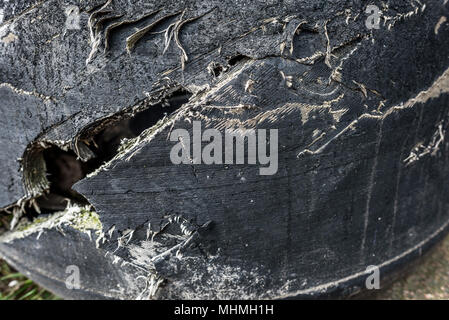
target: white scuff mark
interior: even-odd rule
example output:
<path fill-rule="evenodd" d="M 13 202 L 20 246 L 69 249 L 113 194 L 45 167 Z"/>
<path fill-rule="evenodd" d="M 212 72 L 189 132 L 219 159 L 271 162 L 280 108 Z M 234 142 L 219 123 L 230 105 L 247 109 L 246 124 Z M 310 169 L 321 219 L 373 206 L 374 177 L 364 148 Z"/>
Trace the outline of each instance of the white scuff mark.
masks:
<path fill-rule="evenodd" d="M 112 238 L 113 233 L 115 229 L 115 225 L 113 225 L 108 231 L 107 233 L 110 239 L 111 238 Z"/>
<path fill-rule="evenodd" d="M 315 137 L 315 132 L 316 134 L 315 130 L 312 135 L 312 136 L 314 139 L 308 146 L 307 144 L 307 148 L 310 148 L 311 147 L 316 143 L 326 136 L 326 132 L 322 132 L 318 137 Z"/>
<path fill-rule="evenodd" d="M 88 20 L 88 26 L 90 38 L 91 50 L 87 59 L 86 60 L 86 65 L 87 65 L 92 61 L 94 57 L 97 52 L 101 42 L 101 38 L 96 32 L 94 27 L 95 23 L 94 22 L 94 18 L 100 13 L 104 12 L 106 8 L 106 6 L 107 8 L 112 1 L 113 0 L 108 0 L 101 8 L 91 14 Z"/>
<path fill-rule="evenodd" d="M 330 40 L 327 28 L 327 23 L 330 21 L 326 21 L 326 22 L 324 25 L 324 31 L 327 42 L 326 49 L 325 60 L 325 64 L 331 69 L 332 69 L 331 58 L 333 56 L 332 54 L 332 50 L 330 42 Z"/>
<path fill-rule="evenodd" d="M 117 238 L 117 248 L 113 251 L 115 252 L 120 248 L 126 247 L 130 242 L 133 236 L 135 230 L 129 229 L 125 230 L 124 230 L 121 236 Z"/>
<path fill-rule="evenodd" d="M 182 251 L 198 239 L 199 235 L 195 228 L 185 219 L 179 215 L 166 216 L 168 222 L 164 224 L 158 232 L 151 231 L 150 224 L 147 229 L 147 239 L 137 244 L 130 244 L 127 248 L 132 259 L 131 264 L 142 269 L 149 271 L 148 277 L 144 277 L 146 282 L 146 288 L 139 294 L 138 299 L 151 299 L 164 279 L 158 275 L 155 266 L 162 261 L 169 263 L 172 258 L 178 261 L 183 258 Z M 178 225 L 180 233 L 174 234 L 167 232 L 167 228 L 171 225 Z M 156 234 L 158 235 L 157 241 L 153 238 Z M 124 234 L 125 238 L 128 235 Z M 150 242 L 148 240 L 151 236 Z"/>
<path fill-rule="evenodd" d="M 281 289 L 267 290 L 261 294 L 257 290 L 265 285 L 268 279 L 267 274 L 262 271 L 263 266 L 253 268 L 248 270 L 235 266 L 228 265 L 220 259 L 221 253 L 219 249 L 217 254 L 206 259 L 199 257 L 184 257 L 185 264 L 200 265 L 203 272 L 197 272 L 193 271 L 188 273 L 185 281 L 175 281 L 171 282 L 164 288 L 165 292 L 164 297 L 175 297 L 178 299 L 244 299 L 264 299 L 285 292 Z M 209 284 L 204 287 L 204 283 Z"/>
<path fill-rule="evenodd" d="M 340 110 L 330 111 L 330 112 L 333 117 L 335 122 L 338 123 L 340 122 L 341 117 L 349 111 L 350 110 L 348 108 L 340 109 Z"/>
<path fill-rule="evenodd" d="M 346 17 L 345 21 L 346 25 L 350 25 L 349 24 L 352 14 L 352 10 L 350 9 L 346 9 L 345 12 Z"/>
<path fill-rule="evenodd" d="M 141 276 L 136 279 L 137 280 L 140 278 L 144 278 L 145 283 L 145 287 L 143 291 L 136 297 L 136 300 L 148 300 L 152 299 L 155 295 L 161 284 L 163 283 L 164 279 L 156 274 L 154 273 L 150 273 L 147 277 Z"/>
<path fill-rule="evenodd" d="M 358 86 L 360 90 L 363 94 L 366 99 L 368 96 L 367 89 L 365 85 L 361 83 L 357 82 L 354 80 L 351 81 Z"/>
<path fill-rule="evenodd" d="M 414 97 L 405 102 L 390 108 L 382 114 L 376 115 L 365 113 L 361 115 L 347 126 L 341 130 L 334 136 L 317 150 L 312 150 L 306 149 L 300 152 L 297 157 L 305 155 L 312 155 L 320 153 L 332 142 L 350 130 L 354 129 L 360 119 L 375 119 L 380 120 L 384 119 L 392 114 L 401 110 L 413 107 L 416 103 L 424 104 L 430 100 L 440 97 L 442 94 L 449 93 L 449 67 L 428 89 L 421 92 Z"/>
<path fill-rule="evenodd" d="M 322 146 L 315 150 L 310 150 L 306 148 L 306 149 L 298 153 L 297 157 L 299 158 L 300 157 L 306 155 L 313 155 L 321 153 L 328 145 L 348 131 L 353 130 L 358 123 L 359 120 L 365 117 L 366 118 L 372 118 L 376 117 L 368 114 L 365 114 L 350 123 L 350 124 L 340 131 L 334 136 L 324 144 Z"/>
<path fill-rule="evenodd" d="M 426 146 L 421 143 L 416 146 L 410 153 L 410 155 L 404 160 L 404 164 L 405 162 L 407 167 L 408 166 L 415 162 L 419 161 L 422 158 L 428 155 L 432 156 L 436 156 L 439 150 L 441 143 L 443 143 L 445 138 L 445 130 L 443 130 L 443 124 L 439 123 L 437 131 L 434 134 L 429 144 Z"/>
<path fill-rule="evenodd" d="M 293 54 L 294 48 L 294 41 L 295 35 L 299 34 L 301 26 L 307 23 L 307 21 L 303 21 L 299 22 L 297 19 L 293 19 L 295 17 L 289 17 L 293 20 L 288 21 L 286 26 L 285 24 L 284 26 L 284 30 L 285 28 L 283 40 L 280 44 L 280 51 L 282 56 L 288 44 L 289 47 L 288 50 L 291 56 Z"/>
<path fill-rule="evenodd" d="M 9 34 L 2 38 L 1 37 L 1 42 L 6 43 L 4 44 L 9 44 L 14 42 L 19 38 L 16 35 L 11 32 Z"/>
<path fill-rule="evenodd" d="M 185 236 L 191 236 L 197 229 L 197 228 L 181 215 L 173 215 L 168 217 L 168 220 L 169 224 L 175 224 L 179 226 L 181 233 Z"/>
<path fill-rule="evenodd" d="M 19 95 L 22 95 L 33 96 L 45 101 L 53 100 L 52 97 L 44 95 L 34 91 L 26 91 L 22 89 L 16 87 L 9 83 L 0 83 L 0 88 L 3 87 L 8 88 L 15 93 Z"/>
<path fill-rule="evenodd" d="M 97 250 L 100 246 L 100 244 L 104 244 L 106 242 L 106 238 L 104 232 L 103 232 L 100 230 L 98 230 L 97 232 L 96 230 L 97 238 L 95 242 L 95 243 Z"/>
<path fill-rule="evenodd" d="M 285 75 L 283 71 L 280 71 L 281 76 L 283 80 L 283 82 L 286 86 L 287 88 L 291 88 L 293 84 L 293 76 L 287 75 Z"/>
<path fill-rule="evenodd" d="M 3 23 L 4 17 L 4 9 L 0 9 L 0 24 Z"/>
<path fill-rule="evenodd" d="M 333 80 L 340 83 L 342 82 L 342 76 L 341 71 L 343 70 L 343 66 L 344 62 L 350 58 L 362 45 L 363 42 L 361 40 L 370 38 L 368 37 L 370 36 L 359 36 L 359 41 L 355 45 L 344 57 L 339 60 L 339 64 L 333 69 L 328 82 L 330 84 L 332 80 Z M 334 50 L 342 47 L 346 44 L 343 44 L 335 48 L 332 49 Z M 372 41 L 374 41 L 374 38 L 372 38 Z M 347 41 L 346 45 L 349 44 Z M 353 41 L 357 39 L 358 38 L 354 39 L 353 40 Z"/>
<path fill-rule="evenodd" d="M 177 31 L 178 27 L 182 23 L 186 10 L 183 10 L 178 20 L 173 23 L 170 24 L 164 31 L 165 31 L 164 36 L 164 49 L 162 55 L 164 55 L 168 49 L 172 39 Z M 183 47 L 180 48 L 182 52 L 184 57 L 185 52 L 182 48 Z"/>
<path fill-rule="evenodd" d="M 16 206 L 15 205 L 12 209 L 13 214 L 13 218 L 10 224 L 10 229 L 12 230 L 14 229 L 25 212 L 25 201 L 26 201 L 25 197 L 23 197 L 17 201 Z"/>
<path fill-rule="evenodd" d="M 438 35 L 440 29 L 443 24 L 447 22 L 447 18 L 444 16 L 442 16 L 436 25 L 434 31 L 435 34 Z"/>
<path fill-rule="evenodd" d="M 3 38 L 9 30 L 9 26 L 7 23 L 6 25 L 0 26 L 0 38 Z"/>
<path fill-rule="evenodd" d="M 449 92 L 449 68 L 426 90 L 421 92 L 415 97 L 410 99 L 404 103 L 404 108 L 410 107 L 417 103 L 421 103 L 423 104 L 432 99 L 437 98 L 443 94 Z"/>
<path fill-rule="evenodd" d="M 329 92 L 323 93 L 316 92 L 305 88 L 301 87 L 299 89 L 305 92 L 310 95 L 313 95 L 321 97 L 326 97 L 335 95 L 340 89 L 337 85 L 333 90 Z"/>
<path fill-rule="evenodd" d="M 254 89 L 254 84 L 255 82 L 253 80 L 249 79 L 246 83 L 244 88 L 245 92 L 252 93 L 253 89 Z"/>
<path fill-rule="evenodd" d="M 216 129 L 237 128 L 254 127 L 263 122 L 273 123 L 283 117 L 294 112 L 301 112 L 301 121 L 303 125 L 308 121 L 310 112 L 317 109 L 324 109 L 328 110 L 335 104 L 344 98 L 344 94 L 341 95 L 332 100 L 324 101 L 322 105 L 311 105 L 303 103 L 287 103 L 279 107 L 257 114 L 253 117 L 243 121 L 237 118 L 233 119 L 227 119 L 215 125 Z M 208 121 L 207 115 L 199 114 L 199 117 L 203 120 Z M 212 106 L 211 106 L 211 108 L 217 108 Z"/>
<path fill-rule="evenodd" d="M 319 59 L 325 56 L 325 53 L 321 51 L 318 51 L 311 55 L 312 56 L 296 59 L 294 60 L 297 62 L 303 64 L 313 65 Z"/>
<path fill-rule="evenodd" d="M 411 2 L 413 9 L 407 12 L 403 13 L 399 13 L 394 16 L 389 16 L 383 15 L 384 21 L 384 25 L 388 25 L 386 24 L 389 23 L 387 28 L 390 30 L 393 28 L 398 21 L 404 20 L 413 16 L 419 14 L 419 12 L 423 13 L 424 12 L 426 8 L 426 4 L 422 4 L 421 2 L 417 1 L 416 1 L 418 5 L 414 4 L 416 3 Z M 388 6 L 384 5 L 384 9 L 388 10 Z"/>
<path fill-rule="evenodd" d="M 148 224 L 146 232 L 146 241 L 150 240 L 149 239 L 154 233 L 151 228 L 151 223 L 148 223 Z"/>
<path fill-rule="evenodd" d="M 166 48 L 167 48 L 170 42 L 171 37 L 173 36 L 175 43 L 180 51 L 181 51 L 181 69 L 183 70 L 185 69 L 185 65 L 188 60 L 188 56 L 185 50 L 180 41 L 179 36 L 182 27 L 188 23 L 192 22 L 210 13 L 210 12 L 215 9 L 212 9 L 198 16 L 183 20 L 183 16 L 184 16 L 186 10 L 183 11 L 179 20 L 174 24 L 172 33 L 167 42 L 167 36 L 166 39 Z"/>
<path fill-rule="evenodd" d="M 39 230 L 39 231 L 36 237 L 36 240 L 39 240 L 44 231 L 43 230 Z"/>
<path fill-rule="evenodd" d="M 312 134 L 312 137 L 315 138 L 318 136 L 322 133 L 322 131 L 318 129 L 315 129 Z"/>

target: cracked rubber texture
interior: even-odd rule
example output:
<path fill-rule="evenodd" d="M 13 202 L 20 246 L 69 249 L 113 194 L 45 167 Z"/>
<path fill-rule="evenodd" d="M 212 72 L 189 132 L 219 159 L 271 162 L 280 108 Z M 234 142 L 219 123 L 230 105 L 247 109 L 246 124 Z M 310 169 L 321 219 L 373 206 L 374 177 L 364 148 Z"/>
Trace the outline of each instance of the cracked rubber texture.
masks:
<path fill-rule="evenodd" d="M 132 108 L 147 108 L 180 87 L 193 94 L 189 102 L 154 129 L 147 132 L 99 171 L 74 185 L 97 210 L 105 232 L 116 226 L 97 250 L 75 232 L 65 233 L 63 246 L 44 239 L 62 236 L 55 231 L 45 231 L 38 241 L 35 236 L 0 244 L 2 255 L 40 280 L 41 270 L 52 270 L 60 282 L 41 282 L 68 297 L 92 297 L 77 291 L 64 290 L 64 266 L 83 262 L 83 251 L 89 252 L 85 264 L 95 265 L 99 261 L 108 266 L 103 269 L 85 268 L 86 279 L 103 278 L 111 274 L 105 251 L 164 280 L 153 298 L 265 298 L 310 297 L 353 294 L 364 285 L 366 266 L 378 265 L 386 272 L 417 256 L 446 231 L 448 220 L 447 181 L 449 169 L 446 133 L 448 126 L 449 61 L 448 24 L 438 22 L 449 14 L 449 4 L 439 1 L 375 1 L 384 16 L 379 30 L 367 30 L 365 6 L 358 1 L 210 1 L 115 1 L 70 2 L 80 8 L 80 30 L 67 29 L 64 5 L 57 1 L 23 2 L 0 25 L 0 106 L 2 114 L 0 206 L 6 206 L 27 195 L 22 185 L 19 159 L 29 144 L 38 141 L 56 142 L 72 146 L 82 132 L 105 118 Z M 172 129 L 184 128 L 191 132 L 193 119 L 201 121 L 203 128 L 232 128 L 279 129 L 279 169 L 274 176 L 260 176 L 258 165 L 172 165 L 169 156 L 174 143 L 166 139 Z M 115 262 L 116 272 L 109 282 L 121 284 L 118 292 L 90 279 L 84 283 L 88 291 L 105 297 L 135 298 L 140 290 L 132 271 Z M 73 263 L 66 256 L 55 254 L 71 244 L 81 246 L 73 252 Z M 135 230 L 128 242 L 117 249 L 118 238 L 128 230 Z M 35 249 L 32 255 L 25 250 L 27 243 Z M 160 231 L 151 242 L 148 233 Z M 189 235 L 182 231 L 185 226 L 193 230 Z M 180 255 L 175 254 L 180 245 L 185 245 Z M 3 10 L 12 10 L 10 2 Z"/>

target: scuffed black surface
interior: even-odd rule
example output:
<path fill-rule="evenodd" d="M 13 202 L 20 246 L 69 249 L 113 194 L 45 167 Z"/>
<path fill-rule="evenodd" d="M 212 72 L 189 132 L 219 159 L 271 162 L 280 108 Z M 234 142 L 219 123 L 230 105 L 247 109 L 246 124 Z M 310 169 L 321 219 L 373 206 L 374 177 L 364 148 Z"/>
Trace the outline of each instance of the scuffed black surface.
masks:
<path fill-rule="evenodd" d="M 147 106 L 181 86 L 193 94 L 191 100 L 179 112 L 172 128 L 192 129 L 191 120 L 201 120 L 204 128 L 246 127 L 279 129 L 279 170 L 275 176 L 260 176 L 257 165 L 174 166 L 169 159 L 172 143 L 166 140 L 173 123 L 168 123 L 149 139 L 143 139 L 96 174 L 79 182 L 74 188 L 87 198 L 98 212 L 105 232 L 115 225 L 113 237 L 102 245 L 102 250 L 113 251 L 117 248 L 117 237 L 127 229 L 136 230 L 130 243 L 115 253 L 123 259 L 147 268 L 153 263 L 135 258 L 133 249 L 149 246 L 146 231 L 149 222 L 154 232 L 167 222 L 167 216 L 180 215 L 197 230 L 192 247 L 185 248 L 181 259 L 170 253 L 167 258 L 154 264 L 155 272 L 168 281 L 158 293 L 159 298 L 199 297 L 268 298 L 325 294 L 339 286 L 319 287 L 364 271 L 368 265 L 378 265 L 390 261 L 386 268 L 399 262 L 394 258 L 417 246 L 413 253 L 429 241 L 448 220 L 447 181 L 449 171 L 447 142 L 442 143 L 436 155 L 424 157 L 409 165 L 404 161 L 418 144 L 428 145 L 440 126 L 446 132 L 448 128 L 448 94 L 443 92 L 425 101 L 409 105 L 408 101 L 434 85 L 449 67 L 448 24 L 442 24 L 437 35 L 434 29 L 441 17 L 448 15 L 448 7 L 441 2 L 423 1 L 425 8 L 416 1 L 385 0 L 387 8 L 374 1 L 391 19 L 377 31 L 365 28 L 365 5 L 357 1 L 297 1 L 267 4 L 261 1 L 135 1 L 113 1 L 108 5 L 110 18 L 94 32 L 99 49 L 92 51 L 87 24 L 90 6 L 81 5 L 81 30 L 64 30 L 64 6 L 57 1 L 45 1 L 1 28 L 0 39 L 12 32 L 18 37 L 9 44 L 0 42 L 0 82 L 34 94 L 21 95 L 9 87 L 0 87 L 1 107 L 9 126 L 8 136 L 0 138 L 1 148 L 19 157 L 34 139 L 71 141 L 84 129 L 98 120 L 134 106 Z M 164 54 L 163 32 L 145 36 L 127 53 L 126 40 L 136 27 L 143 27 L 165 16 L 165 20 L 151 31 L 159 32 L 180 17 L 184 9 L 184 19 L 199 17 L 181 28 L 180 41 L 189 59 L 181 68 L 181 51 L 173 42 Z M 2 152 L 1 206 L 6 206 L 22 196 L 20 165 L 11 155 Z M 177 231 L 167 230 L 154 238 L 163 250 L 188 239 Z M 105 31 L 112 23 L 143 17 L 140 21 L 115 29 L 106 38 Z M 21 111 L 25 102 L 32 116 L 28 118 Z M 349 294 L 362 284 L 354 283 L 343 294 Z M 250 93 L 245 87 L 249 79 L 255 83 Z M 226 276 L 231 280 L 225 286 L 218 278 Z M 318 50 L 322 56 L 308 60 Z M 177 235 L 176 241 L 163 235 Z M 302 32 L 293 35 L 299 24 Z M 230 64 L 235 56 L 243 58 Z M 284 76 L 292 77 L 289 85 Z"/>

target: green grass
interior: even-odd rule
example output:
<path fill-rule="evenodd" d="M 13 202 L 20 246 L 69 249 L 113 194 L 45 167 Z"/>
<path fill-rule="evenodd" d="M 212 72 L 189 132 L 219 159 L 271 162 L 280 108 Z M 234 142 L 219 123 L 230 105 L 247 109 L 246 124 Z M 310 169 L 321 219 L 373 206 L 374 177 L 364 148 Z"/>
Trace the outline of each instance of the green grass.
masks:
<path fill-rule="evenodd" d="M 31 280 L 27 279 L 27 278 L 13 269 L 4 261 L 0 259 L 0 300 L 56 300 L 61 299 L 56 296 L 48 291 L 40 287 Z"/>

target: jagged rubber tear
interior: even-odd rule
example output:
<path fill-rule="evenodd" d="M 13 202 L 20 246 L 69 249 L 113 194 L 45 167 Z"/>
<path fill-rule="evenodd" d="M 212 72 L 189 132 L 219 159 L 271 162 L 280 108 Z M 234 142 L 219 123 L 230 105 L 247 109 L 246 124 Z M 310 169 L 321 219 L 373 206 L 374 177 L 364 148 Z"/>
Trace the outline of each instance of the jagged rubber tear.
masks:
<path fill-rule="evenodd" d="M 157 128 L 162 122 L 167 121 L 168 115 L 178 110 L 187 102 L 192 94 L 182 89 L 172 89 L 161 98 L 149 99 L 150 103 L 143 107 L 137 107 L 132 110 L 119 113 L 90 125 L 81 131 L 73 142 L 53 141 L 40 141 L 32 143 L 26 150 L 23 157 L 23 180 L 26 196 L 22 199 L 6 208 L 7 212 L 12 212 L 13 219 L 10 224 L 10 228 L 14 229 L 20 219 L 28 213 L 28 218 L 32 218 L 42 213 L 54 212 L 63 209 L 73 203 L 88 204 L 87 200 L 81 195 L 72 189 L 72 185 L 108 162 L 134 142 L 147 129 L 151 131 L 153 126 Z"/>

